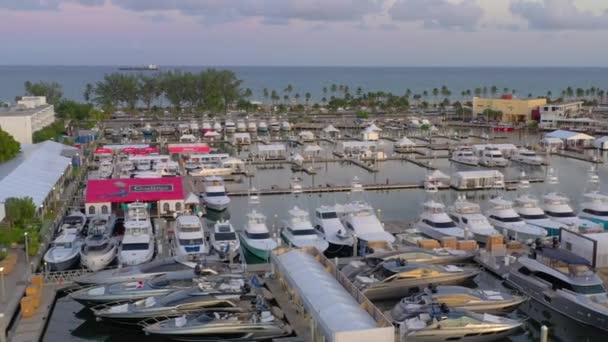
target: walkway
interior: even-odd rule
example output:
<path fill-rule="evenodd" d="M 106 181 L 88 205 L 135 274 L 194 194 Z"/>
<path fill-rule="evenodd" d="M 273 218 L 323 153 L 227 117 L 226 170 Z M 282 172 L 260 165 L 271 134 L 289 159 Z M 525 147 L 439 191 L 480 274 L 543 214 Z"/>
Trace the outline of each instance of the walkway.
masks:
<path fill-rule="evenodd" d="M 8 322 L 10 321 L 14 313 L 18 308 L 20 304 L 20 301 L 25 292 L 25 288 L 27 287 L 28 269 L 26 265 L 24 249 L 19 248 L 14 249 L 9 249 L 8 252 L 17 254 L 17 263 L 12 273 L 4 276 L 4 297 L 0 297 L 0 312 L 3 313 Z M 4 325 L 5 330 L 8 325 Z"/>

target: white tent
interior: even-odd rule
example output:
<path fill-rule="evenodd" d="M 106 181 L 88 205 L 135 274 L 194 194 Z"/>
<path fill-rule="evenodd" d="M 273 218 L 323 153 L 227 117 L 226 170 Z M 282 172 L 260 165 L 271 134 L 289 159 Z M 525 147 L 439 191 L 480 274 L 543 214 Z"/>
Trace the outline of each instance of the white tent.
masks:
<path fill-rule="evenodd" d="M 414 146 L 416 145 L 413 141 L 406 137 L 404 137 L 393 144 L 397 147 L 403 147 Z"/>
<path fill-rule="evenodd" d="M 337 133 L 341 131 L 339 130 L 332 125 L 330 123 L 330 125 L 324 128 L 323 131 L 326 133 Z"/>
<path fill-rule="evenodd" d="M 308 153 L 318 152 L 322 151 L 322 149 L 319 145 L 313 144 L 308 144 L 310 145 L 306 145 L 303 149 L 303 152 Z"/>
<path fill-rule="evenodd" d="M 608 148 L 608 136 L 604 136 L 599 138 L 598 138 L 593 142 L 593 146 L 596 148 L 604 150 L 607 150 Z"/>
<path fill-rule="evenodd" d="M 376 123 L 373 123 L 366 128 L 367 130 L 379 132 L 383 130 L 374 124 Z"/>
<path fill-rule="evenodd" d="M 198 196 L 191 192 L 189 192 L 185 200 L 185 204 L 193 204 L 198 205 L 200 204 L 200 200 Z"/>
<path fill-rule="evenodd" d="M 588 135 L 584 133 L 570 131 L 562 130 L 557 130 L 547 134 L 546 137 L 556 138 L 560 139 L 564 141 L 572 141 L 591 140 L 596 139 L 592 136 Z"/>
<path fill-rule="evenodd" d="M 304 157 L 301 155 L 296 153 L 296 154 L 291 157 L 290 159 L 295 162 L 298 163 L 300 163 L 304 161 Z"/>
<path fill-rule="evenodd" d="M 204 135 L 205 138 L 213 137 L 217 137 L 221 134 L 215 131 L 211 130 L 212 131 L 207 131 Z"/>

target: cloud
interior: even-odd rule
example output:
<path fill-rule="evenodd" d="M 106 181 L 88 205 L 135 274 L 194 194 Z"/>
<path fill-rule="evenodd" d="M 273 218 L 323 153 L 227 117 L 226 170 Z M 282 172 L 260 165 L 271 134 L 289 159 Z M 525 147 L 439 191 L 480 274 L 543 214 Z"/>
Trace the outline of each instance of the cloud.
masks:
<path fill-rule="evenodd" d="M 510 5 L 510 9 L 513 14 L 518 15 L 525 19 L 528 23 L 528 27 L 539 30 L 604 30 L 608 29 L 608 10 L 598 15 L 588 11 L 580 10 L 575 4 L 574 0 L 544 0 L 540 2 L 534 2 L 527 0 L 513 0 Z"/>
<path fill-rule="evenodd" d="M 59 9 L 60 5 L 63 3 L 76 3 L 81 5 L 90 7 L 95 6 L 100 6 L 104 4 L 106 0 L 0 0 L 0 9 L 2 8 L 11 10 L 32 11 L 55 10 Z"/>
<path fill-rule="evenodd" d="M 417 22 L 422 22 L 426 28 L 431 28 L 473 30 L 477 26 L 483 14 L 483 10 L 475 0 L 464 0 L 459 3 L 451 2 L 447 0 L 396 0 L 395 4 L 387 11 L 391 18 L 396 21 Z"/>

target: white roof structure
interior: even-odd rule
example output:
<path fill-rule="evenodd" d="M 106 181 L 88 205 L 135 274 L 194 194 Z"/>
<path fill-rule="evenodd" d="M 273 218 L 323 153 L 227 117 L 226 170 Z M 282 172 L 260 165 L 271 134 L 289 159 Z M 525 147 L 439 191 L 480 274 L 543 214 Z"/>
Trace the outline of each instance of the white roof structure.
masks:
<path fill-rule="evenodd" d="M 233 157 L 229 157 L 229 158 L 222 160 L 222 165 L 243 165 L 244 163 L 244 161 L 238 158 Z"/>
<path fill-rule="evenodd" d="M 432 179 L 438 180 L 441 179 L 451 179 L 449 178 L 451 177 L 444 173 L 439 170 L 435 170 L 428 176 Z"/>
<path fill-rule="evenodd" d="M 280 151 L 285 151 L 286 149 L 285 145 L 283 144 L 270 144 L 266 145 L 262 144 L 257 144 L 256 147 L 258 152 Z"/>
<path fill-rule="evenodd" d="M 322 149 L 319 145 L 313 144 L 308 144 L 303 148 L 303 152 L 318 152 L 322 151 Z"/>
<path fill-rule="evenodd" d="M 545 137 L 540 141 L 546 144 L 563 144 L 563 142 L 561 139 L 557 138 L 549 137 Z"/>
<path fill-rule="evenodd" d="M 601 149 L 605 147 L 605 146 L 608 142 L 608 136 L 602 136 L 602 137 L 595 139 L 593 143 L 593 146 Z"/>
<path fill-rule="evenodd" d="M 189 192 L 185 200 L 185 204 L 194 204 L 198 205 L 200 204 L 200 200 L 198 196 L 191 192 Z"/>
<path fill-rule="evenodd" d="M 235 139 L 239 138 L 244 139 L 250 139 L 251 136 L 250 133 L 244 132 L 238 132 L 233 134 Z"/>
<path fill-rule="evenodd" d="M 417 144 L 413 142 L 413 141 L 406 137 L 403 137 L 395 143 L 395 146 L 414 146 Z"/>
<path fill-rule="evenodd" d="M 204 137 L 216 137 L 221 135 L 221 134 L 213 130 L 209 131 L 207 131 L 204 135 Z"/>
<path fill-rule="evenodd" d="M 324 128 L 323 131 L 327 133 L 336 132 L 336 133 L 341 131 L 340 130 L 334 127 L 334 126 L 330 124 L 330 125 Z"/>
<path fill-rule="evenodd" d="M 295 153 L 297 154 L 293 155 L 290 159 L 295 162 L 300 162 L 304 161 L 304 157 L 299 154 Z"/>
<path fill-rule="evenodd" d="M 310 137 L 314 138 L 314 133 L 310 131 L 301 131 L 298 135 L 301 137 Z"/>
<path fill-rule="evenodd" d="M 557 130 L 547 134 L 546 137 L 558 138 L 558 139 L 570 141 L 581 140 L 592 140 L 596 139 L 592 136 L 582 133 L 570 131 L 562 130 Z"/>
<path fill-rule="evenodd" d="M 6 199 L 12 197 L 31 197 L 36 207 L 40 207 L 59 180 L 71 165 L 71 159 L 62 156 L 62 152 L 67 149 L 72 149 L 72 147 L 51 141 L 46 141 L 41 143 L 28 146 L 24 144 L 24 156 L 18 158 L 18 164 L 0 180 L 0 202 L 5 202 Z"/>
<path fill-rule="evenodd" d="M 341 141 L 339 144 L 344 148 L 352 148 L 371 147 L 375 147 L 377 142 L 373 141 Z"/>
<path fill-rule="evenodd" d="M 383 130 L 374 124 L 376 123 L 373 123 L 367 127 L 366 130 L 379 132 Z"/>

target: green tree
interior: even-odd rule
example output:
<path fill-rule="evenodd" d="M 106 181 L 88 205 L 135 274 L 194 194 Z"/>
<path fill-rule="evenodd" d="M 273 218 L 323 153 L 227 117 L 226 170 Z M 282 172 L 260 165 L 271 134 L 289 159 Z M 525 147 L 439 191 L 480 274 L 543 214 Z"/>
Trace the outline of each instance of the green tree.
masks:
<path fill-rule="evenodd" d="M 305 95 L 305 99 L 306 105 L 308 105 L 311 98 L 311 94 L 310 92 L 306 92 Z"/>
<path fill-rule="evenodd" d="M 60 84 L 56 82 L 45 82 L 41 81 L 36 83 L 33 83 L 27 80 L 24 85 L 25 89 L 26 95 L 31 96 L 45 96 L 48 104 L 55 104 L 59 102 L 63 96 L 62 88 Z"/>
<path fill-rule="evenodd" d="M 20 151 L 20 143 L 15 140 L 14 137 L 0 128 L 0 163 L 13 159 Z"/>
<path fill-rule="evenodd" d="M 137 82 L 137 96 L 138 100 L 142 102 L 145 106 L 148 112 L 151 110 L 152 104 L 159 96 L 162 92 L 161 87 L 161 83 L 159 78 L 145 75 L 141 74 L 142 75 L 138 75 Z"/>
<path fill-rule="evenodd" d="M 6 217 L 11 227 L 17 226 L 23 228 L 27 225 L 31 223 L 35 220 L 36 210 L 37 209 L 31 197 L 27 197 L 19 198 L 12 197 L 6 199 L 5 203 L 5 207 Z"/>
<path fill-rule="evenodd" d="M 106 74 L 103 80 L 96 83 L 94 90 L 95 97 L 93 100 L 100 105 L 110 110 L 118 108 L 129 109 L 134 109 L 138 98 L 138 83 L 136 75 L 130 75 L 122 73 L 113 73 L 111 74 Z"/>
<path fill-rule="evenodd" d="M 495 97 L 497 93 L 498 89 L 497 86 L 493 85 L 490 89 L 490 94 L 491 92 L 492 97 Z"/>
<path fill-rule="evenodd" d="M 92 96 L 94 92 L 94 88 L 92 84 L 91 83 L 87 83 L 85 87 L 85 92 L 84 90 L 83 96 L 86 102 L 90 102 L 92 98 Z"/>

